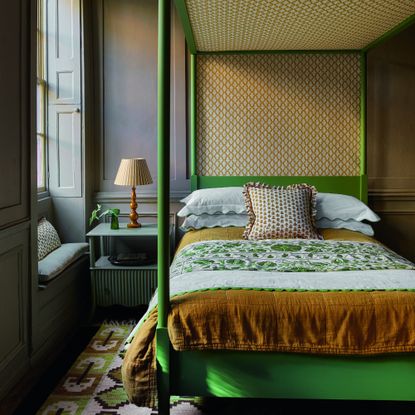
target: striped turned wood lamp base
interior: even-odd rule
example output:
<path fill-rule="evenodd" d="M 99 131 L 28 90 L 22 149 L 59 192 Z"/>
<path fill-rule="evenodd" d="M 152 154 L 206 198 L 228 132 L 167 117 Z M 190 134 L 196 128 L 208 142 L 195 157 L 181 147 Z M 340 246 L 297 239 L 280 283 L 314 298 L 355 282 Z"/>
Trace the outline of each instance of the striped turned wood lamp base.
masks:
<path fill-rule="evenodd" d="M 126 226 L 129 228 L 137 228 L 141 227 L 141 223 L 138 222 L 138 215 L 136 211 L 137 206 L 136 197 L 135 187 L 132 187 L 131 196 L 130 208 L 131 210 L 129 215 L 130 221 L 130 223 Z"/>

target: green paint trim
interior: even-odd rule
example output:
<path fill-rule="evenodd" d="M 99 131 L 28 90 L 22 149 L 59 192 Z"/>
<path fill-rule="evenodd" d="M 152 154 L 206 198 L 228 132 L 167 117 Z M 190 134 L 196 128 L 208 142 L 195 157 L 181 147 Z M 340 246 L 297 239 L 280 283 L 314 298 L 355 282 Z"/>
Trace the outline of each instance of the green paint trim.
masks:
<path fill-rule="evenodd" d="M 170 407 L 170 342 L 167 328 L 156 328 L 156 348 L 157 376 L 158 398 L 158 413 L 161 415 L 168 415 Z"/>
<path fill-rule="evenodd" d="M 326 50 L 257 50 L 219 51 L 198 51 L 197 54 L 200 55 L 244 55 L 267 54 L 325 54 L 329 55 L 334 54 L 353 54 L 362 52 L 358 49 L 345 49 L 333 50 Z"/>
<path fill-rule="evenodd" d="M 378 46 L 389 39 L 395 36 L 402 31 L 413 24 L 415 21 L 415 13 L 407 18 L 399 24 L 390 30 L 385 33 L 381 36 L 363 48 L 362 51 L 365 52 Z"/>
<path fill-rule="evenodd" d="M 185 36 L 189 50 L 193 54 L 197 53 L 193 32 L 188 14 L 186 5 L 185 0 L 175 0 L 176 9 L 180 17 Z"/>
<path fill-rule="evenodd" d="M 368 203 L 368 182 L 367 175 L 364 175 L 360 176 L 360 187 L 359 185 L 360 191 L 360 200 L 366 204 Z"/>
<path fill-rule="evenodd" d="M 158 300 L 159 304 L 158 325 L 159 328 L 167 327 L 167 320 L 169 304 L 169 253 L 170 249 L 169 226 L 170 219 L 169 215 L 170 173 L 170 39 L 171 19 L 170 0 L 159 0 L 158 33 L 158 104 L 157 125 L 158 131 L 157 135 L 158 157 L 158 184 L 157 188 L 158 204 L 157 208 L 158 216 L 158 241 L 157 245 L 158 259 Z"/>
<path fill-rule="evenodd" d="M 251 398 L 324 399 L 367 400 L 390 400 L 415 401 L 415 355 L 412 353 L 365 356 L 344 356 L 298 353 L 243 351 L 224 351 L 212 350 L 179 352 L 172 350 L 171 355 L 172 372 L 176 374 L 171 383 L 171 394 L 183 396 L 205 396 Z"/>
<path fill-rule="evenodd" d="M 202 188 L 208 188 L 234 186 L 242 186 L 248 182 L 261 182 L 273 185 L 278 185 L 285 186 L 298 183 L 307 183 L 316 187 L 319 192 L 340 193 L 355 196 L 363 201 L 367 199 L 367 175 L 361 175 L 359 176 L 192 176 L 191 181 L 192 191 Z"/>
<path fill-rule="evenodd" d="M 191 176 L 196 175 L 196 151 L 197 129 L 197 58 L 195 54 L 191 54 L 190 59 L 190 172 Z"/>
<path fill-rule="evenodd" d="M 367 118 L 366 114 L 367 110 L 367 74 L 366 53 L 362 51 L 360 59 L 360 174 L 364 176 L 367 172 L 366 140 L 367 122 Z"/>
<path fill-rule="evenodd" d="M 200 187 L 198 183 L 198 177 L 197 175 L 193 175 L 190 177 L 191 191 L 199 189 Z"/>

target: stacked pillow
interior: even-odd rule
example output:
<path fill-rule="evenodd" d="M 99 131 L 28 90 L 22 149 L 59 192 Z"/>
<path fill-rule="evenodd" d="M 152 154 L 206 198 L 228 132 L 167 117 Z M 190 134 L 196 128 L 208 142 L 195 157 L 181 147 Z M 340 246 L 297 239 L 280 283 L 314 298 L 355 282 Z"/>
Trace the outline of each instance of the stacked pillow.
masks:
<path fill-rule="evenodd" d="M 181 228 L 185 230 L 218 227 L 228 227 L 232 226 L 239 227 L 245 227 L 248 222 L 248 217 L 245 205 L 244 197 L 242 191 L 242 187 L 228 187 L 226 188 L 213 188 L 196 190 L 180 201 L 186 205 L 178 212 L 178 216 L 186 218 L 185 219 Z"/>
<path fill-rule="evenodd" d="M 358 199 L 352 196 L 332 193 L 318 193 L 316 211 L 317 227 L 322 228 L 331 228 L 338 229 L 342 228 L 360 232 L 370 236 L 374 236 L 374 231 L 371 225 L 362 221 L 378 222 L 381 218 L 365 204 Z"/>
<path fill-rule="evenodd" d="M 182 226 L 183 230 L 217 227 L 227 227 L 231 226 L 244 227 L 248 224 L 248 212 L 246 208 L 246 202 L 242 187 L 228 187 L 224 188 L 199 189 L 180 201 L 186 205 L 178 212 L 178 216 L 186 218 Z M 375 235 L 372 226 L 363 221 L 376 222 L 381 219 L 364 203 L 352 196 L 330 193 L 317 193 L 315 200 L 315 224 L 317 228 L 331 228 L 338 229 L 342 228 L 360 232 L 370 236 Z M 277 188 L 273 186 L 264 186 L 268 188 Z"/>

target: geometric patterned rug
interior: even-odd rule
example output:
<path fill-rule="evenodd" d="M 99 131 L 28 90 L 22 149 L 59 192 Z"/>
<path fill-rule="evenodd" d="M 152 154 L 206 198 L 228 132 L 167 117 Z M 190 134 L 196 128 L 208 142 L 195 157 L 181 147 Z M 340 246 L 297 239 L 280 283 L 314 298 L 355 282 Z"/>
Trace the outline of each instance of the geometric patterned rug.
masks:
<path fill-rule="evenodd" d="M 157 415 L 157 408 L 141 408 L 129 403 L 123 388 L 120 371 L 122 362 L 118 352 L 124 341 L 134 326 L 133 324 L 120 325 L 115 323 L 102 325 L 90 342 L 36 414 L 39 415 Z M 236 414 L 241 415 L 261 415 L 288 414 L 316 412 L 320 415 L 348 412 L 346 413 L 366 414 L 375 413 L 379 415 L 390 414 L 396 415 L 401 414 L 415 415 L 415 404 L 402 402 L 326 401 L 261 400 L 211 399 L 172 397 L 170 402 L 171 410 L 171 415 L 201 415 L 205 414 L 224 415 Z"/>
<path fill-rule="evenodd" d="M 123 388 L 121 376 L 121 368 L 122 360 L 118 355 L 119 350 L 134 326 L 130 325 L 103 324 L 87 346 L 39 410 L 37 415 L 153 415 L 157 414 L 156 408 L 141 408 L 129 403 Z M 185 398 L 171 397 L 171 415 L 202 415 L 198 398 Z"/>

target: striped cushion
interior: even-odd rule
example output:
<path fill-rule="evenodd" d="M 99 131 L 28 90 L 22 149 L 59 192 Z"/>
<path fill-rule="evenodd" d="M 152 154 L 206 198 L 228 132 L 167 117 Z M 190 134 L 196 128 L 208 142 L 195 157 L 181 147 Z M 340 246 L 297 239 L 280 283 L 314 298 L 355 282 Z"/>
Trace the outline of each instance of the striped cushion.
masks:
<path fill-rule="evenodd" d="M 320 235 L 315 227 L 316 188 L 305 184 L 298 184 L 285 187 L 279 187 L 258 183 L 249 183 L 244 186 L 244 193 L 247 210 L 249 217 L 249 221 L 244 233 L 244 238 L 256 240 L 265 239 L 287 239 L 291 238 L 310 239 L 320 239 Z"/>

